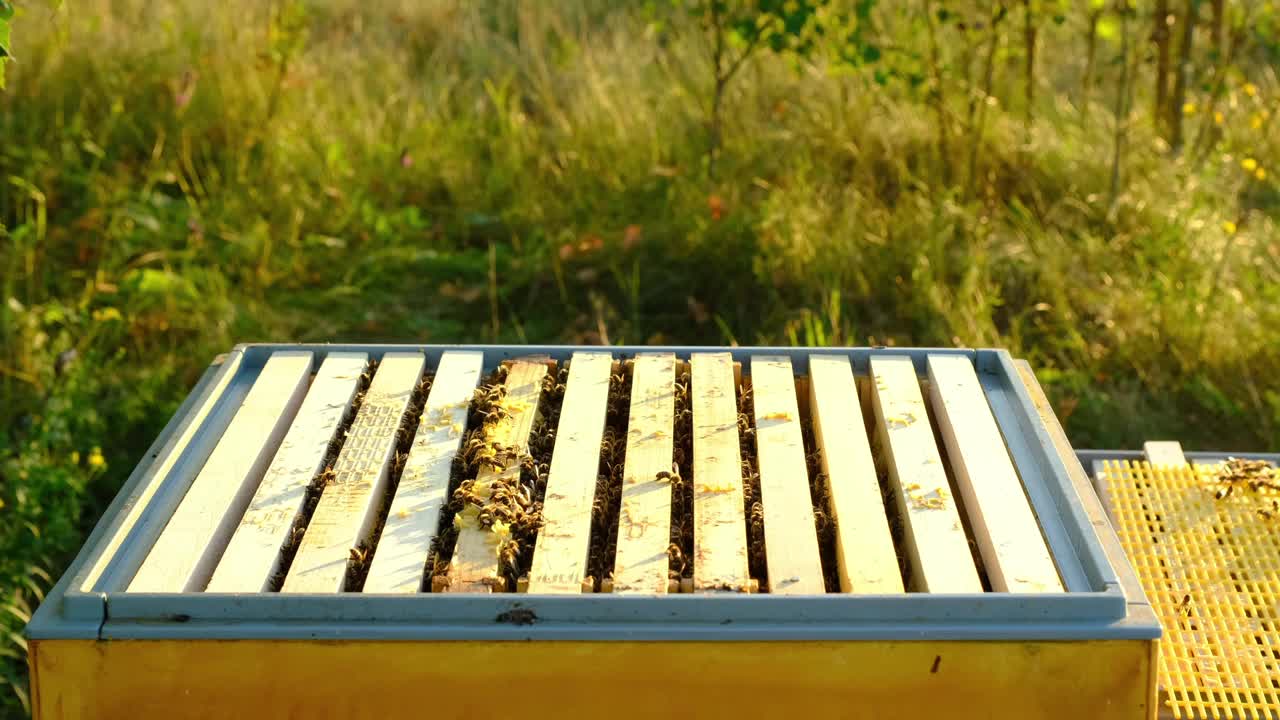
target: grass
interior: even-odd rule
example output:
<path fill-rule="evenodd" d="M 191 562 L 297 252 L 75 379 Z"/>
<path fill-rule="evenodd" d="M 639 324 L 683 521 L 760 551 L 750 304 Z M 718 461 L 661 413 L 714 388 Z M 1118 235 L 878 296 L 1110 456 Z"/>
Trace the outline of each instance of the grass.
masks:
<path fill-rule="evenodd" d="M 1215 143 L 1203 162 L 1170 152 L 1153 127 L 1142 87 L 1135 98 L 1118 197 L 1110 196 L 1116 40 L 1104 38 L 1093 93 L 1082 94 L 1084 17 L 1043 27 L 1035 121 L 1024 128 L 1016 41 L 1001 44 L 984 129 L 954 129 L 943 154 L 927 89 L 828 64 L 822 52 L 803 62 L 762 54 L 750 60 L 728 88 L 723 148 L 712 181 L 706 170 L 709 53 L 696 23 L 676 13 L 660 28 L 641 4 L 408 2 L 215 3 L 84 0 L 53 11 L 36 3 L 17 18 L 8 90 L 0 95 L 0 549 L 2 676 L 14 692 L 4 708 L 20 714 L 26 702 L 21 625 L 209 359 L 239 341 L 306 341 L 853 344 L 1002 346 L 1032 362 L 1078 447 L 1134 447 L 1147 438 L 1175 438 L 1194 448 L 1266 450 L 1280 446 L 1280 189 L 1280 137 L 1255 121 L 1280 98 L 1274 64 L 1262 52 L 1244 53 L 1224 84 L 1223 123 L 1191 112 L 1188 127 L 1211 129 Z M 966 39 L 944 36 L 949 114 L 965 117 Z M 886 46 L 922 43 L 900 13 L 881 8 Z"/>

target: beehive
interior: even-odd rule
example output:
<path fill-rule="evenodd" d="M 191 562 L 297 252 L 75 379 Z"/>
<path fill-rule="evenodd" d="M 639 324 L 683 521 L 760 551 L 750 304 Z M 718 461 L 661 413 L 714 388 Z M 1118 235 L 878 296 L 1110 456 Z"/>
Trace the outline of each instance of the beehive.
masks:
<path fill-rule="evenodd" d="M 1160 632 L 1079 465 L 1026 364 L 998 350 L 247 345 L 215 361 L 134 473 L 29 627 L 34 711 L 40 718 L 268 715 L 289 717 L 520 716 L 774 715 L 798 711 L 848 717 L 1147 717 L 1153 710 L 1155 644 Z"/>

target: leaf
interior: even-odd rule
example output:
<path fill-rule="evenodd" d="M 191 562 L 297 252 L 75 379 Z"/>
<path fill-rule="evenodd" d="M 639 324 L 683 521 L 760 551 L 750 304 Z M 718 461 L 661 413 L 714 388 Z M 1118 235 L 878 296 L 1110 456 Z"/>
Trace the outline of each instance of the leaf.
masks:
<path fill-rule="evenodd" d="M 137 297 L 155 300 L 162 300 L 176 298 L 190 299 L 197 295 L 196 290 L 190 282 L 178 274 L 169 271 L 150 268 L 133 270 L 126 274 L 122 282 L 122 287 Z"/>
<path fill-rule="evenodd" d="M 0 89 L 5 88 L 5 65 L 7 61 L 11 56 L 9 48 L 10 40 L 10 24 L 9 20 L 13 14 L 13 6 L 6 0 L 0 0 Z"/>

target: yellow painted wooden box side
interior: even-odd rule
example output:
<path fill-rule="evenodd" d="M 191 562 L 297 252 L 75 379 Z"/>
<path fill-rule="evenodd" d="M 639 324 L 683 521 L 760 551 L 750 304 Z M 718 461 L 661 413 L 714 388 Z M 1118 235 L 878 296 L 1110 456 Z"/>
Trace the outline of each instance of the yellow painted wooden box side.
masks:
<path fill-rule="evenodd" d="M 609 641 L 473 642 L 244 640 L 43 640 L 30 643 L 35 719 L 261 717 L 295 718 L 484 717 L 558 718 L 580 716 L 615 718 L 667 716 L 734 717 L 952 718 L 1112 718 L 1130 720 L 1153 717 L 1155 642 L 1138 640 L 1051 642 L 975 641 L 655 642 Z"/>

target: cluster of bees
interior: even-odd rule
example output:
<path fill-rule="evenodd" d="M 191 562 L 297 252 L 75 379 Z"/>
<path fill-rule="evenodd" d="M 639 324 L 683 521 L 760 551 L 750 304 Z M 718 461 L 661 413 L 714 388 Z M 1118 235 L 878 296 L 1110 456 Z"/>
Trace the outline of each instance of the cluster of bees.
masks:
<path fill-rule="evenodd" d="M 516 587 L 517 580 L 526 574 L 531 563 L 536 536 L 543 523 L 542 502 L 567 376 L 566 368 L 544 377 L 538 407 L 540 411 L 531 432 L 526 450 L 498 441 L 501 425 L 512 414 L 506 396 L 506 367 L 499 367 L 474 394 L 468 426 L 474 428 L 464 440 L 460 453 L 457 482 L 450 499 L 431 565 L 433 572 L 433 587 L 446 582 L 451 552 L 459 529 L 472 523 L 491 530 L 498 538 L 499 572 L 507 587 Z"/>
<path fill-rule="evenodd" d="M 881 433 L 871 433 L 869 438 L 878 482 L 881 494 L 881 502 L 886 515 L 894 548 L 905 548 L 905 531 L 903 518 L 898 506 L 897 493 L 889 479 L 888 467 L 884 461 L 885 451 Z M 899 551 L 897 555 L 899 570 L 905 584 L 910 587 L 913 580 L 911 566 L 906 555 Z"/>
<path fill-rule="evenodd" d="M 673 440 L 673 467 L 671 473 L 659 473 L 659 478 L 670 481 L 672 496 L 673 519 L 670 530 L 670 542 L 668 547 L 669 567 L 669 576 L 672 580 L 693 579 L 693 563 L 694 529 L 692 524 L 694 492 L 692 482 L 692 414 L 689 389 L 691 384 L 690 372 L 686 366 L 678 371 L 674 387 L 675 394 Z"/>
<path fill-rule="evenodd" d="M 738 388 L 738 409 L 737 422 L 739 434 L 744 510 L 747 526 L 748 558 L 748 568 L 750 576 L 759 582 L 760 587 L 767 587 L 768 573 L 764 531 L 764 518 L 760 486 L 761 482 L 758 466 L 752 388 L 744 381 Z"/>
<path fill-rule="evenodd" d="M 269 591 L 278 591 L 282 586 L 310 519 L 325 487 L 335 480 L 334 466 L 345 441 L 348 432 L 366 396 L 372 377 L 376 370 L 379 361 L 371 360 L 361 375 L 355 395 L 327 448 L 322 465 L 324 469 L 314 478 L 305 491 L 302 512 L 298 515 L 282 548 L 277 571 L 272 576 L 269 583 Z"/>
<path fill-rule="evenodd" d="M 515 581 L 526 576 L 531 566 L 537 533 L 543 525 L 542 505 L 568 377 L 568 367 L 559 367 L 557 371 L 549 373 L 544 377 L 539 406 L 539 414 L 531 432 L 527 453 L 520 458 L 520 471 L 510 537 L 500 544 L 500 556 L 503 574 L 507 577 L 507 587 L 516 587 Z"/>
<path fill-rule="evenodd" d="M 1216 486 L 1214 493 L 1215 499 L 1224 500 L 1237 493 L 1243 494 L 1247 493 L 1265 504 L 1257 509 L 1258 514 L 1268 520 L 1280 517 L 1280 480 L 1274 467 L 1264 460 L 1251 460 L 1230 457 L 1220 465 L 1212 481 Z"/>
<path fill-rule="evenodd" d="M 631 375 L 624 369 L 611 375 L 607 399 L 606 422 L 603 434 L 596 490 L 593 507 L 588 574 L 595 578 L 608 578 L 612 576 L 615 562 L 626 446 L 630 412 Z"/>
<path fill-rule="evenodd" d="M 499 535 L 500 572 L 507 588 L 518 587 L 530 567 L 537 534 L 542 525 L 542 502 L 569 370 L 563 366 L 544 378 L 538 418 L 529 439 L 527 452 L 498 441 L 498 428 L 510 415 L 505 388 L 506 367 L 500 367 L 487 377 L 474 394 L 469 412 L 468 431 L 453 465 L 450 498 L 428 560 L 427 588 L 439 588 L 446 583 L 459 528 L 474 523 Z M 631 376 L 625 369 L 611 376 L 593 511 L 588 572 L 594 578 L 610 578 L 615 557 L 631 389 Z M 672 580 L 692 579 L 694 548 L 691 379 L 687 366 L 678 370 L 675 385 L 675 419 L 673 431 L 673 467 L 658 476 L 671 484 L 673 514 L 668 552 Z M 763 507 L 761 503 L 753 400 L 750 386 L 746 382 L 737 389 L 738 417 L 749 572 L 764 587 L 768 586 Z M 811 423 L 802 424 L 815 521 L 827 589 L 838 589 L 834 558 L 836 527 L 830 516 L 830 497 Z M 364 567 L 361 547 L 352 550 L 352 568 Z M 424 396 L 429 381 L 419 388 L 418 404 Z"/>
<path fill-rule="evenodd" d="M 474 492 L 474 485 L 463 491 L 463 484 L 469 477 L 473 482 L 483 464 L 496 460 L 496 452 L 485 451 L 486 441 L 486 420 L 491 420 L 491 425 L 495 425 L 505 412 L 499 409 L 506 395 L 505 381 L 507 373 L 507 366 L 501 366 L 489 374 L 474 392 L 468 413 L 467 432 L 460 452 L 455 455 L 451 468 L 450 483 L 450 499 L 442 513 L 440 529 L 432 543 L 426 564 L 428 580 L 424 584 L 426 589 L 437 589 L 448 582 L 448 572 L 461 522 L 457 516 L 466 504 L 466 496 Z M 464 497 L 458 497 L 461 490 Z"/>
<path fill-rule="evenodd" d="M 806 419 L 802 424 L 802 432 L 810 481 L 810 487 L 815 523 L 819 544 L 820 559 L 823 570 L 825 588 L 827 592 L 839 592 L 840 588 L 835 554 L 837 527 L 831 516 L 831 505 L 828 480 L 822 469 L 822 454 L 817 448 L 812 419 Z"/>

